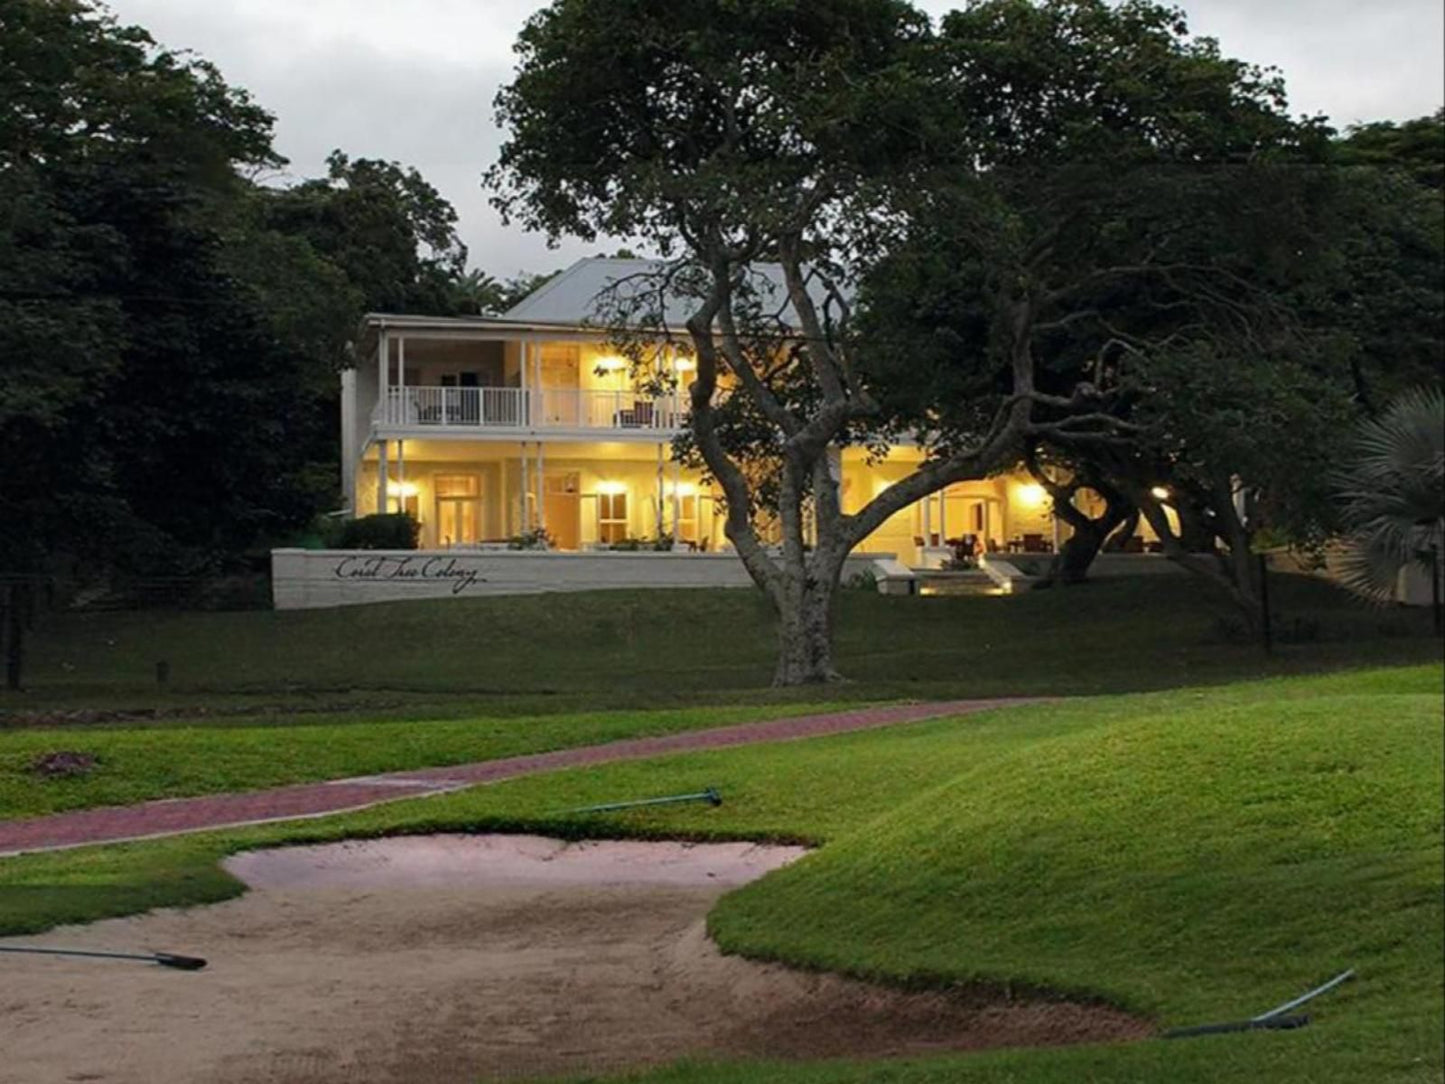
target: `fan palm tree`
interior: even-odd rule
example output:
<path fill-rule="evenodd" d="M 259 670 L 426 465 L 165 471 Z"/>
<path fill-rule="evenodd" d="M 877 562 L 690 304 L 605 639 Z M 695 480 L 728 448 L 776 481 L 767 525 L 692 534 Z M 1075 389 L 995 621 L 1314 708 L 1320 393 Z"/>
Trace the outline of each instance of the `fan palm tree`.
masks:
<path fill-rule="evenodd" d="M 1439 388 L 1418 388 L 1400 395 L 1380 417 L 1361 422 L 1356 432 L 1350 460 L 1334 479 L 1343 504 L 1342 515 L 1347 531 L 1340 569 L 1343 583 L 1369 598 L 1385 601 L 1394 597 L 1403 570 L 1415 565 L 1438 577 L 1445 540 L 1445 396 Z"/>

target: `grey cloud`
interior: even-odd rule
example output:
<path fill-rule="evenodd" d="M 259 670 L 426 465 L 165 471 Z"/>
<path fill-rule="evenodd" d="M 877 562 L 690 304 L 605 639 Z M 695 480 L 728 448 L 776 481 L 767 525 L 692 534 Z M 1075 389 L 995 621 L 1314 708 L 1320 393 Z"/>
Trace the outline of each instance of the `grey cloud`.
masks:
<path fill-rule="evenodd" d="M 474 264 L 500 276 L 551 269 L 613 244 L 569 242 L 550 250 L 542 237 L 502 225 L 480 186 L 480 175 L 496 154 L 501 136 L 492 123 L 492 99 L 513 68 L 511 45 L 527 16 L 541 5 L 532 0 L 135 0 L 110 0 L 117 18 L 145 26 L 166 47 L 189 47 L 218 64 L 230 82 L 244 87 L 277 116 L 277 143 L 296 176 L 316 175 L 333 146 L 355 155 L 393 159 L 418 167 L 457 208 Z M 1438 0 L 1183 0 L 1194 31 L 1219 38 L 1224 53 L 1284 70 L 1294 112 L 1327 114 L 1338 125 L 1383 118 L 1402 119 L 1431 112 L 1441 104 L 1443 15 Z M 919 5 L 936 16 L 958 4 L 947 0 L 925 0 Z"/>

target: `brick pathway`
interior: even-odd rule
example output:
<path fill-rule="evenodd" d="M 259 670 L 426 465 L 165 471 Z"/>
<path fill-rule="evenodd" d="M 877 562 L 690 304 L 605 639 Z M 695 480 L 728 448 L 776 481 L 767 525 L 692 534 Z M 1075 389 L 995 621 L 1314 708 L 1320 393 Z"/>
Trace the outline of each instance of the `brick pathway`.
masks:
<path fill-rule="evenodd" d="M 131 806 L 101 808 L 0 822 L 0 856 L 184 833 L 209 829 L 320 816 L 537 773 L 578 766 L 766 742 L 794 740 L 1037 702 L 1042 697 L 901 704 L 669 734 L 452 766 L 403 771 L 247 792 L 154 801 Z"/>

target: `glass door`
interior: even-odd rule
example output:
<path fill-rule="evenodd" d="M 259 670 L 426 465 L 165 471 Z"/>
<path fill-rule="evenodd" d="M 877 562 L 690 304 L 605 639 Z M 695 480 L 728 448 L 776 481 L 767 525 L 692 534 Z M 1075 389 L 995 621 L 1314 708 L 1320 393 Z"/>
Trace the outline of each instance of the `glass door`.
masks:
<path fill-rule="evenodd" d="M 440 546 L 447 547 L 459 544 L 474 543 L 480 540 L 480 488 L 478 475 L 436 475 L 435 480 L 437 541 Z"/>

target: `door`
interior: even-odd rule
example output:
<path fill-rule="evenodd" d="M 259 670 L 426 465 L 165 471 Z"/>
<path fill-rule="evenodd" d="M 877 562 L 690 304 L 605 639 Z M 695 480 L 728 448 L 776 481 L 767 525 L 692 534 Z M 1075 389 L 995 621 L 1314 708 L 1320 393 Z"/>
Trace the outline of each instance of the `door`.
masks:
<path fill-rule="evenodd" d="M 434 480 L 436 499 L 436 533 L 438 545 L 443 547 L 480 541 L 480 488 L 478 475 L 438 474 Z"/>
<path fill-rule="evenodd" d="M 541 349 L 541 371 L 542 415 L 544 424 L 573 427 L 583 424 L 579 389 L 580 351 L 576 346 L 544 345 Z"/>
<path fill-rule="evenodd" d="M 557 548 L 565 550 L 576 550 L 580 548 L 580 480 L 577 472 L 554 474 L 548 473 L 544 478 L 544 514 L 546 528 Z"/>

